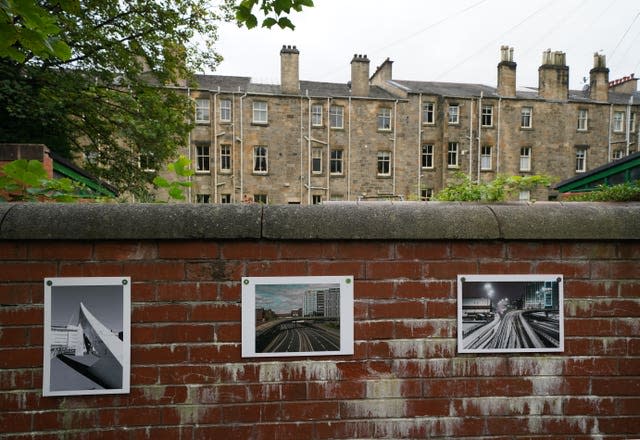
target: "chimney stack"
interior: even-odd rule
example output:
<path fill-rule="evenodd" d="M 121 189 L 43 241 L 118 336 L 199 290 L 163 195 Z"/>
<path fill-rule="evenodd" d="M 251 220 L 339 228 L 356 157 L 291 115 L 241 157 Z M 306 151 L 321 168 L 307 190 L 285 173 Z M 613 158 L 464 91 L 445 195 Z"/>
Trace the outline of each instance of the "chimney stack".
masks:
<path fill-rule="evenodd" d="M 497 90 L 499 95 L 503 97 L 516 97 L 516 64 L 513 60 L 513 48 L 508 46 L 501 46 L 501 60 L 498 66 Z"/>
<path fill-rule="evenodd" d="M 369 82 L 369 64 L 370 62 L 366 55 L 361 55 L 355 54 L 351 62 L 351 92 L 352 96 L 368 96 L 370 87 Z"/>
<path fill-rule="evenodd" d="M 283 46 L 280 52 L 281 58 L 281 89 L 282 93 L 291 94 L 299 94 L 300 90 L 299 81 L 299 52 L 296 46 L 289 46 L 283 45 Z"/>
<path fill-rule="evenodd" d="M 548 48 L 543 54 L 542 64 L 539 68 L 539 82 L 538 95 L 547 100 L 566 101 L 568 99 L 569 83 L 569 68 L 566 64 L 566 56 L 564 52 L 556 51 L 552 52 Z"/>
<path fill-rule="evenodd" d="M 593 67 L 590 71 L 590 98 L 599 101 L 608 101 L 609 81 L 609 70 L 606 66 L 606 56 L 598 53 L 594 53 L 594 63 Z"/>

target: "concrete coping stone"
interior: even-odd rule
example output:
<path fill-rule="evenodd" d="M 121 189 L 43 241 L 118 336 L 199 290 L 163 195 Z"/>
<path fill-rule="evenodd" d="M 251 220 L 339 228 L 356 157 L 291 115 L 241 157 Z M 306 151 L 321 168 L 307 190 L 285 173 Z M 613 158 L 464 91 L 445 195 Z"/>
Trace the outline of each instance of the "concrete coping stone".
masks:
<path fill-rule="evenodd" d="M 322 205 L 269 205 L 147 204 L 76 204 L 30 203 L 0 204 L 0 240 L 31 240 L 197 239 L 333 240 L 551 240 L 574 239 L 589 240 L 640 239 L 640 203 L 612 203 L 550 202 L 483 204 L 478 203 L 420 202 L 341 202 Z"/>

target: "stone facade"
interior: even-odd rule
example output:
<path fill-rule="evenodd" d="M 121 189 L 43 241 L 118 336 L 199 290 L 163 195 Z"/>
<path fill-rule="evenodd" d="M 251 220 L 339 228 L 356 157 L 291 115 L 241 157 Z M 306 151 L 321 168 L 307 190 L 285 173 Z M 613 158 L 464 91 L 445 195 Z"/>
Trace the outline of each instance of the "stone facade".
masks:
<path fill-rule="evenodd" d="M 197 76 L 199 88 L 187 91 L 197 104 L 196 126 L 192 133 L 188 152 L 197 170 L 190 196 L 190 201 L 229 203 L 246 201 L 311 204 L 331 200 L 354 200 L 381 198 L 425 200 L 441 189 L 460 171 L 474 180 L 488 181 L 500 174 L 513 175 L 544 174 L 562 180 L 638 150 L 637 115 L 640 111 L 640 97 L 634 75 L 610 82 L 604 56 L 596 53 L 588 87 L 581 91 L 569 90 L 565 53 L 545 51 L 539 71 L 539 88 L 516 89 L 516 68 L 512 48 L 502 46 L 496 87 L 486 85 L 398 80 L 393 78 L 392 60 L 386 59 L 370 77 L 367 55 L 355 55 L 351 62 L 351 81 L 346 84 L 303 81 L 298 78 L 299 50 L 294 46 L 284 46 L 281 51 L 281 85 L 255 84 L 250 78 L 208 75 Z M 534 194 L 521 194 L 522 198 L 545 200 L 553 196 L 546 188 Z"/>

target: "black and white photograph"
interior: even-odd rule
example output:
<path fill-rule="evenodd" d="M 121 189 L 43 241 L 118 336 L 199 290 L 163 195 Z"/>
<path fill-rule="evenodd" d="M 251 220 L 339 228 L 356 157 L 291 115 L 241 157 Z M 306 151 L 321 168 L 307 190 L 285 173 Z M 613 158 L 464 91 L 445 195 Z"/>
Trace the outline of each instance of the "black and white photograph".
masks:
<path fill-rule="evenodd" d="M 345 354 L 353 354 L 353 276 L 328 276 L 326 277 L 252 277 L 242 278 L 242 357 L 304 356 Z"/>
<path fill-rule="evenodd" d="M 564 350 L 563 299 L 563 275 L 458 275 L 458 353 L 539 352 L 560 352 Z"/>
<path fill-rule="evenodd" d="M 44 282 L 45 293 L 43 391 L 44 396 L 111 394 L 129 393 L 130 383 L 130 277 L 89 277 L 71 278 L 47 278 Z"/>

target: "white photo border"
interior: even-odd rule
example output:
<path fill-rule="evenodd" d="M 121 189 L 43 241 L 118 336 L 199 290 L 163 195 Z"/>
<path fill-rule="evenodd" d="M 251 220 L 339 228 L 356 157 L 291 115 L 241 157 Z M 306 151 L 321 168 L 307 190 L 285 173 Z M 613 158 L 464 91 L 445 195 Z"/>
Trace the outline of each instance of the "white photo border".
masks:
<path fill-rule="evenodd" d="M 116 394 L 126 394 L 130 392 L 131 342 L 131 277 L 53 277 L 44 279 L 44 315 L 43 378 L 43 396 L 62 396 Z M 52 310 L 55 299 L 51 288 L 74 288 L 83 286 L 90 287 L 107 286 L 122 288 L 122 349 L 121 358 L 122 374 L 121 387 L 115 388 L 95 389 L 91 388 L 83 389 L 52 390 L 51 383 L 51 353 L 53 339 L 52 320 Z M 85 294 L 88 298 L 91 293 Z"/>
<path fill-rule="evenodd" d="M 353 292 L 354 280 L 352 275 L 342 276 L 294 276 L 272 277 L 242 277 L 242 358 L 269 357 L 331 356 L 336 355 L 354 355 L 354 297 Z M 332 351 L 269 352 L 256 352 L 256 285 L 313 285 L 315 284 L 338 284 L 340 289 L 340 350 Z"/>
<path fill-rule="evenodd" d="M 463 275 L 457 275 L 457 353 L 531 353 L 560 352 L 564 352 L 564 279 L 562 274 L 524 274 L 502 275 Z M 503 283 L 507 282 L 512 283 L 544 282 L 557 282 L 558 286 L 558 329 L 559 339 L 557 347 L 532 348 L 484 348 L 474 349 L 464 348 L 463 343 L 463 308 L 464 286 L 466 282 Z"/>

